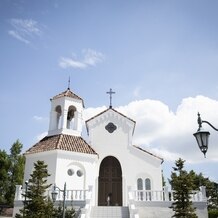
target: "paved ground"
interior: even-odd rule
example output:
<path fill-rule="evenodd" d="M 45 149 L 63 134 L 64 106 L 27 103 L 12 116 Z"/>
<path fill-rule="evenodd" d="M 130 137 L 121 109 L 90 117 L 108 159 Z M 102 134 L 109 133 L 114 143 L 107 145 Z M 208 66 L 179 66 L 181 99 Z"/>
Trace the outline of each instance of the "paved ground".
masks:
<path fill-rule="evenodd" d="M 0 216 L 0 218 L 10 218 L 12 217 Z"/>

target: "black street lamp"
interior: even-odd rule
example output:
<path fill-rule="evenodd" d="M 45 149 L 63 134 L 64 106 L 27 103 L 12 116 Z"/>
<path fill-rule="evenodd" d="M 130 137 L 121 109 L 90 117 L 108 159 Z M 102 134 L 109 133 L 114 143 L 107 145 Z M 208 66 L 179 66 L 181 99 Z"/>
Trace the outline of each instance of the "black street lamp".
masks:
<path fill-rule="evenodd" d="M 62 218 L 65 218 L 65 205 L 66 191 L 66 181 L 64 184 L 64 188 L 62 191 L 59 187 L 58 188 L 55 184 L 54 187 L 51 193 L 53 202 L 55 202 L 57 198 L 58 192 L 56 189 L 57 189 L 62 192 L 63 192 L 63 214 Z"/>
<path fill-rule="evenodd" d="M 27 193 L 28 185 L 29 181 L 27 179 L 25 182 L 25 189 L 24 202 L 24 210 L 23 217 L 25 212 L 26 211 L 27 201 Z"/>
<path fill-rule="evenodd" d="M 213 126 L 212 124 L 207 121 L 201 119 L 200 114 L 199 112 L 198 114 L 198 118 L 197 120 L 199 127 L 196 133 L 193 134 L 195 137 L 197 141 L 198 145 L 200 149 L 204 155 L 204 157 L 206 157 L 206 153 L 208 149 L 208 141 L 210 133 L 209 131 L 206 131 L 202 129 L 202 123 L 206 123 L 210 126 L 215 130 L 218 131 L 218 129 Z"/>

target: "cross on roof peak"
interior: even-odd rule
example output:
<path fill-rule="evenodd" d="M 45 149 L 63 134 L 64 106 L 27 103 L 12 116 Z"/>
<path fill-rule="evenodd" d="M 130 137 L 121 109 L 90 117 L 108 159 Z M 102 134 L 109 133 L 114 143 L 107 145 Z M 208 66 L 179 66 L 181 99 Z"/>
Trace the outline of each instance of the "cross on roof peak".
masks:
<path fill-rule="evenodd" d="M 110 103 L 109 108 L 112 108 L 112 95 L 116 93 L 113 91 L 112 92 L 112 88 L 109 88 L 111 89 L 107 92 L 105 93 L 110 95 Z"/>
<path fill-rule="evenodd" d="M 70 86 L 71 80 L 70 82 L 70 77 L 69 75 L 68 84 L 68 90 L 70 90 Z"/>

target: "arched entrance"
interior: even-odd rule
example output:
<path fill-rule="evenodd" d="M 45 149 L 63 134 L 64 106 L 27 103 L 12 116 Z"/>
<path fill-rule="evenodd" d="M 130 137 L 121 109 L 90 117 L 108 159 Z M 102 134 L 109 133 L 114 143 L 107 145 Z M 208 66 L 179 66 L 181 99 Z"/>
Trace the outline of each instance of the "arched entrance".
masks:
<path fill-rule="evenodd" d="M 101 206 L 109 205 L 112 206 L 122 206 L 122 173 L 121 166 L 119 162 L 116 158 L 112 156 L 107 156 L 109 157 L 104 158 L 100 165 L 98 189 L 98 205 Z M 110 197 L 110 201 L 108 201 L 108 196 Z"/>

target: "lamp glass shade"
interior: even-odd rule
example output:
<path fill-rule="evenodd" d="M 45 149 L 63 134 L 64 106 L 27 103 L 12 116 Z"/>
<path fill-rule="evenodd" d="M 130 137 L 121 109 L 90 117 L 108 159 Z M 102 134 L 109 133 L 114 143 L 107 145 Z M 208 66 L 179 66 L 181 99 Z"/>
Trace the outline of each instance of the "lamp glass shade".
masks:
<path fill-rule="evenodd" d="M 208 141 L 210 133 L 208 131 L 200 130 L 193 134 L 195 137 L 197 141 L 198 145 L 200 149 L 204 155 L 204 157 L 206 153 L 208 148 Z"/>
<path fill-rule="evenodd" d="M 53 202 L 55 202 L 57 198 L 58 192 L 59 191 L 53 190 L 52 190 L 51 194 Z"/>

